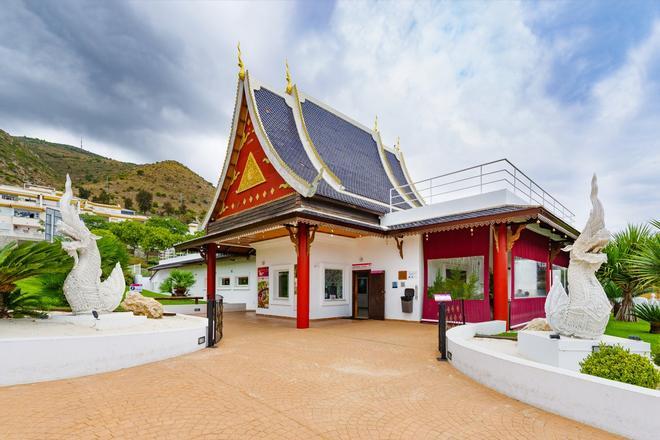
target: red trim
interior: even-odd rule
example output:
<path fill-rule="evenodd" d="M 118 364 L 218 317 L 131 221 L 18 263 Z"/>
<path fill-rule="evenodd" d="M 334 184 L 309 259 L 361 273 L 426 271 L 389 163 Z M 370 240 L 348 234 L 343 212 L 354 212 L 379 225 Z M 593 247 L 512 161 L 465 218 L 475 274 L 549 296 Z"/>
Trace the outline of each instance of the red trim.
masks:
<path fill-rule="evenodd" d="M 309 328 L 309 279 L 309 253 L 308 242 L 309 238 L 308 234 L 309 226 L 302 222 L 298 223 L 297 236 L 297 247 L 298 251 L 297 260 L 297 314 L 296 319 L 298 329 L 304 329 Z"/>
<path fill-rule="evenodd" d="M 488 226 L 478 227 L 430 233 L 423 235 L 424 270 L 424 294 L 422 314 L 422 321 L 438 321 L 438 309 L 437 304 L 433 299 L 428 297 L 428 259 L 451 258 L 474 256 L 484 256 L 483 274 L 484 280 L 484 298 L 480 300 L 464 300 L 466 322 L 480 322 L 490 320 L 489 283 L 489 250 L 490 230 Z"/>
<path fill-rule="evenodd" d="M 216 265 L 217 243 L 209 243 L 207 246 L 207 255 L 206 259 L 207 269 L 207 301 L 215 301 L 216 285 Z"/>
<path fill-rule="evenodd" d="M 496 226 L 496 235 L 497 245 L 493 247 L 493 255 L 494 303 L 494 320 L 507 321 L 507 328 L 509 328 L 508 315 L 508 272 L 507 249 L 507 227 L 504 223 Z"/>

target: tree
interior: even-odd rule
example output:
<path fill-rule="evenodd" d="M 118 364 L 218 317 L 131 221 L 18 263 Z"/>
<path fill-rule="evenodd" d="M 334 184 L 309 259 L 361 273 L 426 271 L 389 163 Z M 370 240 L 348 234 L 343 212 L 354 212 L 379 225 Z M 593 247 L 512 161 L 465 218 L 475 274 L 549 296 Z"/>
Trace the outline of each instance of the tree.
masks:
<path fill-rule="evenodd" d="M 152 255 L 155 253 L 160 252 L 172 247 L 176 243 L 179 241 L 179 236 L 173 234 L 167 229 L 163 227 L 148 227 L 146 232 L 140 241 L 140 246 L 148 256 Z"/>
<path fill-rule="evenodd" d="M 91 196 L 91 191 L 81 186 L 79 187 L 78 188 L 78 197 L 82 199 L 89 199 Z"/>
<path fill-rule="evenodd" d="M 174 234 L 181 235 L 186 235 L 188 232 L 188 226 L 179 220 L 175 218 L 171 217 L 150 217 L 145 223 L 146 226 L 151 227 L 161 227 L 165 228 L 169 231 Z"/>
<path fill-rule="evenodd" d="M 166 292 L 173 293 L 177 296 L 182 296 L 186 294 L 189 288 L 193 286 L 196 281 L 193 273 L 189 271 L 179 270 L 176 269 L 171 271 L 170 275 L 166 278 L 160 286 L 160 292 Z"/>
<path fill-rule="evenodd" d="M 101 189 L 100 193 L 92 198 L 92 201 L 96 203 L 106 204 L 110 204 L 111 202 L 111 198 L 110 194 L 105 191 L 105 189 Z"/>
<path fill-rule="evenodd" d="M 175 210 L 171 203 L 168 201 L 166 201 L 163 205 L 163 214 L 170 216 L 175 213 Z"/>
<path fill-rule="evenodd" d="M 149 233 L 144 224 L 134 221 L 126 221 L 118 223 L 111 223 L 109 229 L 117 238 L 134 250 L 138 248 L 143 237 Z"/>
<path fill-rule="evenodd" d="M 61 248 L 60 243 L 38 242 L 28 242 L 17 245 L 12 243 L 0 248 L 0 318 L 10 317 L 13 313 L 22 314 L 29 314 L 31 310 L 41 307 L 41 302 L 31 295 L 27 296 L 21 292 L 17 292 L 17 283 L 28 278 L 41 275 L 60 273 L 71 269 L 72 260 Z"/>
<path fill-rule="evenodd" d="M 132 210 L 133 208 L 133 199 L 132 199 L 129 197 L 125 197 L 123 198 L 124 208 L 127 209 Z"/>
<path fill-rule="evenodd" d="M 145 190 L 140 190 L 136 196 L 136 201 L 139 208 L 141 212 L 146 213 L 150 211 L 152 206 L 153 200 L 153 194 Z"/>
<path fill-rule="evenodd" d="M 641 279 L 635 275 L 631 267 L 631 258 L 639 253 L 651 236 L 649 228 L 644 225 L 628 225 L 626 229 L 620 232 L 613 234 L 612 239 L 604 249 L 608 259 L 606 264 L 603 264 L 597 274 L 598 279 L 608 292 L 620 292 L 622 297 L 621 303 L 615 317 L 617 320 L 628 321 L 635 321 L 636 319 L 633 313 L 633 298 L 645 292 L 644 285 Z"/>
<path fill-rule="evenodd" d="M 643 286 L 651 288 L 660 288 L 660 220 L 651 221 L 651 225 L 656 228 L 656 232 L 649 237 L 645 244 L 641 246 L 640 252 L 630 258 L 630 269 L 632 274 L 638 278 Z"/>
<path fill-rule="evenodd" d="M 108 229 L 110 224 L 106 218 L 98 215 L 92 214 L 81 214 L 80 217 L 83 221 L 89 230 L 96 229 Z"/>

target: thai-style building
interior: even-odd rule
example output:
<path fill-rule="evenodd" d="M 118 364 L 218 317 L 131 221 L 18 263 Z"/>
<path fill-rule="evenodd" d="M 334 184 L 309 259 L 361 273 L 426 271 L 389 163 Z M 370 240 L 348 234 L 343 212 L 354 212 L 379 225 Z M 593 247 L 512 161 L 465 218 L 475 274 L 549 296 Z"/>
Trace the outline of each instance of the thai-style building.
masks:
<path fill-rule="evenodd" d="M 287 83 L 283 90 L 267 87 L 252 79 L 241 63 L 229 143 L 217 191 L 203 224 L 205 236 L 177 245 L 177 249 L 201 250 L 207 264 L 207 295 L 212 299 L 219 290 L 215 271 L 217 254 L 254 255 L 256 314 L 295 318 L 298 328 L 308 328 L 310 320 L 344 317 L 420 321 L 437 321 L 437 305 L 428 293 L 452 285 L 462 299 L 451 302 L 449 315 L 452 320 L 474 322 L 500 318 L 515 327 L 543 314 L 544 299 L 553 282 L 564 282 L 568 256 L 559 250 L 577 237 L 570 211 L 507 160 L 495 161 L 414 183 L 398 144 L 391 147 L 384 144 L 376 123 L 371 129 L 300 91 L 290 80 L 287 66 Z"/>

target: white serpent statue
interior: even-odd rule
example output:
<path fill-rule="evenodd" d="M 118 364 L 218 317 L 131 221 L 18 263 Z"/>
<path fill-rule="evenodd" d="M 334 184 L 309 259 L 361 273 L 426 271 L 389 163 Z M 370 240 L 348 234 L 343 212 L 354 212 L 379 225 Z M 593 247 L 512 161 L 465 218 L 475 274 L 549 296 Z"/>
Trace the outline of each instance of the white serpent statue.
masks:
<path fill-rule="evenodd" d="M 58 225 L 59 232 L 71 240 L 62 242 L 62 247 L 74 260 L 73 268 L 66 278 L 63 288 L 65 296 L 74 314 L 87 314 L 96 311 L 100 313 L 110 313 L 114 311 L 121 301 L 125 290 L 125 282 L 121 266 L 117 263 L 110 275 L 105 281 L 101 282 L 101 257 L 96 242 L 99 237 L 93 235 L 80 218 L 76 210 L 72 205 L 73 196 L 70 178 L 67 174 L 65 192 L 59 203 L 62 220 Z"/>
<path fill-rule="evenodd" d="M 612 308 L 602 286 L 594 274 L 607 259 L 607 255 L 600 251 L 608 244 L 610 233 L 605 229 L 604 220 L 604 209 L 598 197 L 597 177 L 594 173 L 591 184 L 591 195 L 592 209 L 584 229 L 574 244 L 563 249 L 570 252 L 570 259 L 567 278 L 570 295 L 566 293 L 561 283 L 555 283 L 550 290 L 545 305 L 546 318 L 549 325 L 554 331 L 562 335 L 586 339 L 596 339 L 603 335 Z"/>

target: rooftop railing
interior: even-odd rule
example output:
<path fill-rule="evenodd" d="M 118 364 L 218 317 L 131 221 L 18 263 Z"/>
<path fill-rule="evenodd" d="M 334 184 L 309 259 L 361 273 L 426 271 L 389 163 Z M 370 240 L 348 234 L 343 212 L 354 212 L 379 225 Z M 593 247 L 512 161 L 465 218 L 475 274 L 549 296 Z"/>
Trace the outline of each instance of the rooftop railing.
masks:
<path fill-rule="evenodd" d="M 426 204 L 434 204 L 503 189 L 508 189 L 527 203 L 542 206 L 562 220 L 570 224 L 574 223 L 575 214 L 536 183 L 507 159 L 501 159 L 452 172 L 414 183 L 390 189 L 390 212 L 409 208 L 408 199 L 421 199 Z"/>

